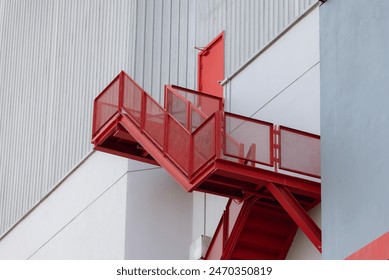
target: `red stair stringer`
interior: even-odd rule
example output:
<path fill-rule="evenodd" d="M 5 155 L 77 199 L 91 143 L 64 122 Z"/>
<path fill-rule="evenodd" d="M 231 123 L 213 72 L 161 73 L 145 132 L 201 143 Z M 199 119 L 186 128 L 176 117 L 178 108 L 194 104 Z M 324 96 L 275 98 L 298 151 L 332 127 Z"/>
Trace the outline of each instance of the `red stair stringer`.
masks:
<path fill-rule="evenodd" d="M 142 133 L 139 129 L 129 118 L 126 114 L 121 113 L 117 113 L 112 120 L 103 127 L 99 135 L 103 135 L 103 137 L 97 137 L 92 140 L 95 146 L 95 150 L 111 153 L 121 156 L 151 164 L 158 165 L 165 169 L 177 183 L 189 192 L 194 190 L 196 186 L 206 179 L 212 172 L 215 168 L 214 162 L 212 162 L 205 167 L 196 177 L 189 181 L 188 177 L 178 170 L 174 163 L 156 148 L 152 141 L 150 141 L 146 135 Z M 108 138 L 115 134 L 117 130 L 113 129 L 119 125 L 121 125 L 143 148 L 145 150 L 151 155 L 152 159 L 134 155 L 128 151 L 124 152 L 119 151 L 116 149 L 114 150 L 99 143 L 103 143 Z"/>
<path fill-rule="evenodd" d="M 207 169 L 203 171 L 201 175 L 195 178 L 194 183 L 190 182 L 186 176 L 175 167 L 174 163 L 159 151 L 151 141 L 143 134 L 139 130 L 129 119 L 126 115 L 125 115 L 120 118 L 120 122 L 126 130 L 130 132 L 137 142 L 141 144 L 144 149 L 148 151 L 155 161 L 171 175 L 177 183 L 181 186 L 187 191 L 193 191 L 193 189 L 211 173 L 214 168 L 214 164 L 210 164 Z"/>

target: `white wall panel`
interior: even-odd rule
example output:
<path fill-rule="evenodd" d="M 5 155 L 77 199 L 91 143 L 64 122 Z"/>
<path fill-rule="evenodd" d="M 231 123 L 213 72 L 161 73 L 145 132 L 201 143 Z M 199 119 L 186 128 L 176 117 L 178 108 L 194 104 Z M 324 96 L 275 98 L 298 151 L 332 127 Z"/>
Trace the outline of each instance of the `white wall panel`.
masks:
<path fill-rule="evenodd" d="M 60 185 L 28 215 L 16 225 L 11 232 L 0 239 L 0 259 L 26 259 L 43 258 L 54 259 L 105 258 L 124 259 L 125 240 L 126 188 L 127 184 L 126 173 L 149 168 L 146 164 L 138 166 L 128 166 L 127 159 L 114 156 L 105 153 L 95 152 L 81 165 Z M 93 229 L 105 225 L 105 229 L 94 231 Z M 88 244 L 82 244 L 84 239 L 89 239 Z M 67 247 L 64 252 L 59 249 L 63 246 Z M 85 230 L 87 224 L 91 227 Z"/>
<path fill-rule="evenodd" d="M 192 232 L 192 194 L 185 192 L 164 170 L 159 167 L 95 151 L 86 160 L 27 215 L 7 234 L 0 239 L 0 259 L 188 259 Z"/>
<path fill-rule="evenodd" d="M 196 3 L 196 46 L 203 47 L 221 32 L 226 31 L 225 44 L 225 77 L 230 76 L 250 58 L 254 55 L 288 26 L 300 15 L 318 1 L 316 0 L 231 0 L 227 1 L 221 0 L 198 0 Z"/>
<path fill-rule="evenodd" d="M 239 114 L 315 133 L 320 135 L 320 97 L 319 30 L 319 9 L 315 9 L 300 21 L 269 48 L 262 53 L 244 69 L 227 83 L 226 93 L 230 111 Z"/>
<path fill-rule="evenodd" d="M 153 169 L 145 170 L 138 172 L 128 172 L 127 177 L 128 184 L 127 193 L 126 238 L 125 251 L 125 259 L 169 259 L 173 260 L 189 258 L 189 246 L 192 240 L 192 222 L 193 196 L 176 183 L 164 169 L 154 167 Z"/>

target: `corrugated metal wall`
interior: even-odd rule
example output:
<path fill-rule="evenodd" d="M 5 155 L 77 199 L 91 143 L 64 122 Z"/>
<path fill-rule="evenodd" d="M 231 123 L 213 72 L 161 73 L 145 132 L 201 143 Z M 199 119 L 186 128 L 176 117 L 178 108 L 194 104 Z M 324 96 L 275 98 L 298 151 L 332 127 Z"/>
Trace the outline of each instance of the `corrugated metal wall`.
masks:
<path fill-rule="evenodd" d="M 0 0 L 0 236 L 34 205 L 90 151 L 92 104 L 93 98 L 123 69 L 158 100 L 163 100 L 162 85 L 172 83 L 191 88 L 196 88 L 196 47 L 202 47 L 222 31 L 226 30 L 226 76 L 237 69 L 311 4 L 314 0 L 159 0 L 70 0 L 66 1 L 54 0 Z"/>
<path fill-rule="evenodd" d="M 101 89 L 122 69 L 131 72 L 133 49 L 135 22 L 130 16 L 136 1 L 90 1 L 2 0 L 0 6 L 1 10 L 0 27 L 0 98 L 1 102 L 0 121 L 0 232 L 4 232 L 35 204 L 74 166 L 91 150 L 90 140 L 91 132 L 92 101 Z"/>
<path fill-rule="evenodd" d="M 196 66 L 195 62 L 196 54 L 194 47 L 195 43 L 195 1 L 191 0 L 148 0 L 146 1 L 138 1 L 136 17 L 136 39 L 134 69 L 134 78 L 147 92 L 151 92 L 155 97 L 159 96 L 159 101 L 163 100 L 163 86 L 166 84 L 174 84 L 194 89 Z"/>

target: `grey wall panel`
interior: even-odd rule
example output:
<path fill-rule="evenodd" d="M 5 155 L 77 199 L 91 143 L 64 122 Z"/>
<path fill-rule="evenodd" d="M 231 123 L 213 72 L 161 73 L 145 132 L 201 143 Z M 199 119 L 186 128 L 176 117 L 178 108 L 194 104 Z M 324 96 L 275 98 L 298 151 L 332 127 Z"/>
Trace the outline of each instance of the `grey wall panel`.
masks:
<path fill-rule="evenodd" d="M 388 110 L 389 100 L 389 77 L 388 72 L 389 58 L 387 54 L 389 47 L 389 36 L 387 30 L 389 23 L 389 1 L 380 1 L 347 0 L 343 1 L 328 1 L 320 9 L 320 35 L 321 99 L 322 203 L 323 239 L 323 257 L 327 259 L 342 259 L 350 255 L 389 230 L 389 208 L 388 167 L 389 151 L 387 143 L 389 136 L 389 114 Z"/>
<path fill-rule="evenodd" d="M 132 72 L 134 32 L 134 1 L 30 1 L 26 0 L 14 1 L 1 0 L 0 5 L 0 94 L 1 98 L 0 125 L 0 233 L 4 232 L 35 204 L 75 165 L 90 151 L 92 104 L 94 98 L 121 69 Z"/>

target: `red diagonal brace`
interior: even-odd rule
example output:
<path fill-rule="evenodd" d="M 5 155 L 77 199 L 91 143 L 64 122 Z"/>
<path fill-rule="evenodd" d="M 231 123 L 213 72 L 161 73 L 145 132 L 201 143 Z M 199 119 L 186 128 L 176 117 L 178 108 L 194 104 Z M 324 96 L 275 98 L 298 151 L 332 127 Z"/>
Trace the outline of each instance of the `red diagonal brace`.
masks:
<path fill-rule="evenodd" d="M 314 245 L 319 251 L 321 253 L 322 249 L 321 236 L 321 230 L 311 218 L 297 200 L 293 196 L 286 187 L 270 183 L 266 185 L 268 189 L 289 215 L 311 241 Z"/>

